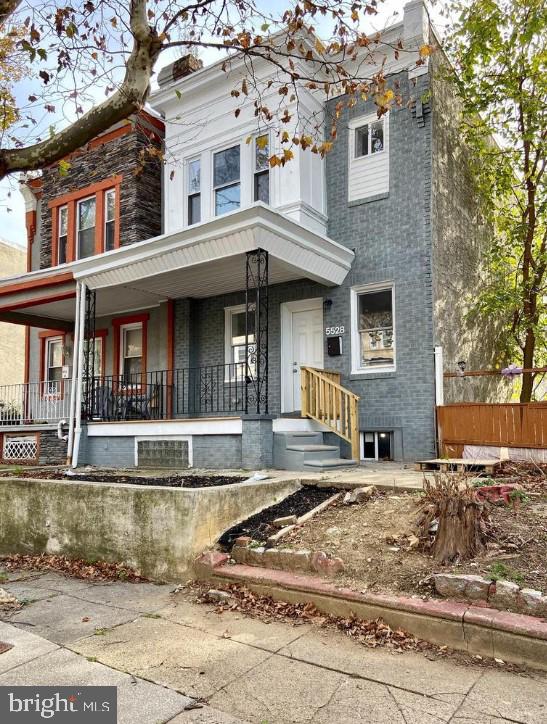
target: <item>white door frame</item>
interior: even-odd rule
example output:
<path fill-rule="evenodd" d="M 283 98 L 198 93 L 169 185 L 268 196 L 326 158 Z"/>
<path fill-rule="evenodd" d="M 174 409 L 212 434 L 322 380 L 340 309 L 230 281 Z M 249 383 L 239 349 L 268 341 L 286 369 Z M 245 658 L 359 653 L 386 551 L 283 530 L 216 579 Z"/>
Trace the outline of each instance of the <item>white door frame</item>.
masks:
<path fill-rule="evenodd" d="M 293 412 L 293 410 L 288 410 L 287 405 L 292 396 L 292 389 L 293 381 L 285 371 L 292 367 L 291 359 L 293 352 L 292 327 L 292 312 L 309 311 L 320 308 L 323 312 L 323 298 L 317 297 L 297 301 L 281 303 L 281 370 L 281 412 Z"/>

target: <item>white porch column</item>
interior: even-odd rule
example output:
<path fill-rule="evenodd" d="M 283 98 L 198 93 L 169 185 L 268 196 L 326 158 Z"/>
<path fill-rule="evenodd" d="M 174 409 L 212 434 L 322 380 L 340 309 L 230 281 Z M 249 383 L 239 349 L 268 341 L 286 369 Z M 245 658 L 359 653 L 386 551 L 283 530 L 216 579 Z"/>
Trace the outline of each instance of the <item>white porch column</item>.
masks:
<path fill-rule="evenodd" d="M 86 284 L 81 282 L 80 293 L 79 323 L 78 338 L 78 351 L 76 375 L 75 416 L 75 431 L 74 448 L 72 458 L 72 467 L 77 467 L 79 450 L 81 435 L 81 411 L 82 393 L 83 373 L 84 351 L 85 318 L 86 300 Z"/>
<path fill-rule="evenodd" d="M 72 372 L 70 398 L 69 417 L 69 426 L 67 452 L 67 465 L 71 465 L 73 456 L 76 401 L 76 396 L 77 364 L 79 353 L 80 305 L 81 305 L 80 282 L 76 282 L 75 326 L 74 331 L 74 340 L 72 364 Z"/>

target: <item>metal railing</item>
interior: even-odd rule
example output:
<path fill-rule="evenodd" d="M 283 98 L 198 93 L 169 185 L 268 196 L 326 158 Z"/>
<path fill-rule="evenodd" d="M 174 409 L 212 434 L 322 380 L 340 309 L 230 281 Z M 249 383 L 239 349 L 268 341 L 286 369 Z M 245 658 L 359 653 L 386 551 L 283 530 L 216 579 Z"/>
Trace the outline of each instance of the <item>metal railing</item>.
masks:
<path fill-rule="evenodd" d="M 86 419 L 98 421 L 127 420 L 159 420 L 177 417 L 222 414 L 232 414 L 245 411 L 245 364 L 223 364 L 202 367 L 156 371 L 126 375 L 115 375 L 96 377 L 84 384 L 83 397 L 83 414 Z"/>
<path fill-rule="evenodd" d="M 21 425 L 31 423 L 54 423 L 64 418 L 68 418 L 70 407 L 70 391 L 71 383 L 69 379 L 57 381 L 46 381 L 0 386 L 0 426 Z"/>
<path fill-rule="evenodd" d="M 187 416 L 193 416 L 242 413 L 245 409 L 245 387 L 253 381 L 246 373 L 245 363 L 235 363 L 122 375 L 97 376 L 83 381 L 82 398 L 82 415 L 84 420 L 93 421 L 159 420 Z M 55 423 L 70 416 L 70 379 L 56 382 L 35 382 L 16 385 L 0 386 L 0 426 L 39 423 Z"/>

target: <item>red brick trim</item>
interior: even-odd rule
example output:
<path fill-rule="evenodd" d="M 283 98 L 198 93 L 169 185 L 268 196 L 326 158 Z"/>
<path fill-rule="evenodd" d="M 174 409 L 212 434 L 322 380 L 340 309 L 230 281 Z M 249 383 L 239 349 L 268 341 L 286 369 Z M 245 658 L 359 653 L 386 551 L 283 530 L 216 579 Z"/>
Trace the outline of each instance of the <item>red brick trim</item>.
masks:
<path fill-rule="evenodd" d="M 88 149 L 94 149 L 132 132 L 132 127 L 131 123 L 127 121 L 121 126 L 111 131 L 105 133 L 91 140 L 88 145 Z"/>

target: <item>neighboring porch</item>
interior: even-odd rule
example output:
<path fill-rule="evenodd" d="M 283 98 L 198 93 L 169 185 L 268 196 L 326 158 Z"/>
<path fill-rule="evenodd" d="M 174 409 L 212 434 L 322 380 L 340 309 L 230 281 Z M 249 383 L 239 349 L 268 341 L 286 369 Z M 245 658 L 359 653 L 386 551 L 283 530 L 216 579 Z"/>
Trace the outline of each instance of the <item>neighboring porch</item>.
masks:
<path fill-rule="evenodd" d="M 75 438 L 108 437 L 94 434 L 92 428 L 123 423 L 123 438 L 140 436 L 132 424 L 163 423 L 162 431 L 156 426 L 154 435 L 175 434 L 173 424 L 205 418 L 256 418 L 256 427 L 269 431 L 270 457 L 273 449 L 271 417 L 286 413 L 299 417 L 302 410 L 318 423 L 311 432 L 327 430 L 348 438 L 349 427 L 357 427 L 356 407 L 344 407 L 348 391 L 334 391 L 340 380 L 325 376 L 313 394 L 298 372 L 302 366 L 324 367 L 323 307 L 330 287 L 339 285 L 347 274 L 354 253 L 261 205 L 192 228 L 69 265 L 74 278 L 71 297 L 48 299 L 47 310 L 30 302 L 23 321 L 28 324 L 34 314 L 41 327 L 49 314 L 50 330 L 39 333 L 36 347 L 40 361 L 40 380 L 0 394 L 6 401 L 0 412 L 0 425 L 66 420 Z M 314 404 L 301 402 L 301 390 L 313 396 Z"/>

